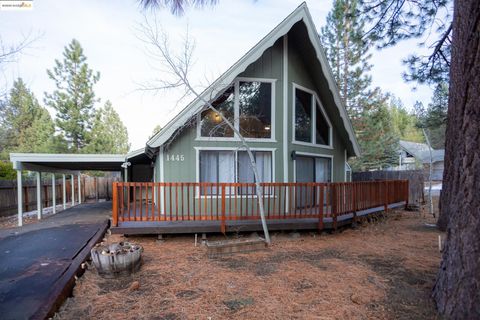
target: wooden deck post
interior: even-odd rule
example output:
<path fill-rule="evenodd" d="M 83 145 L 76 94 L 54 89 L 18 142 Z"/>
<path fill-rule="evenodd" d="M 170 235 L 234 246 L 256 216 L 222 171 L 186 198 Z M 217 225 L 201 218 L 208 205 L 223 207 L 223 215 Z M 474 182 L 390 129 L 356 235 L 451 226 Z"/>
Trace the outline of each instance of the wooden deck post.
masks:
<path fill-rule="evenodd" d="M 319 188 L 319 214 L 318 231 L 320 232 L 323 230 L 324 226 L 324 220 L 323 222 L 324 216 L 324 185 L 321 185 L 317 188 Z"/>
<path fill-rule="evenodd" d="M 112 223 L 114 227 L 117 227 L 118 225 L 118 201 L 117 182 L 113 182 L 113 186 L 112 195 L 113 199 L 112 200 Z"/>
<path fill-rule="evenodd" d="M 405 180 L 407 181 L 404 181 L 404 192 L 405 206 L 405 210 L 407 210 L 409 205 L 409 180 Z"/>
<path fill-rule="evenodd" d="M 384 180 L 384 194 L 383 192 L 384 198 L 384 212 L 387 213 L 388 211 L 388 181 L 386 180 Z"/>
<path fill-rule="evenodd" d="M 332 209 L 333 227 L 334 231 L 338 230 L 337 229 L 337 192 L 336 183 L 332 183 L 331 187 L 332 189 Z"/>
<path fill-rule="evenodd" d="M 226 188 L 224 184 L 222 184 L 221 189 L 221 231 L 224 235 L 226 232 L 226 192 Z"/>
<path fill-rule="evenodd" d="M 355 228 L 357 224 L 357 202 L 356 187 L 357 185 L 354 181 L 351 185 L 352 191 L 352 197 L 353 203 L 352 207 L 353 211 L 353 217 L 352 224 Z"/>
<path fill-rule="evenodd" d="M 28 186 L 23 186 L 24 196 L 24 200 L 23 200 L 25 204 L 25 211 L 28 212 L 29 210 L 29 203 L 28 190 Z"/>

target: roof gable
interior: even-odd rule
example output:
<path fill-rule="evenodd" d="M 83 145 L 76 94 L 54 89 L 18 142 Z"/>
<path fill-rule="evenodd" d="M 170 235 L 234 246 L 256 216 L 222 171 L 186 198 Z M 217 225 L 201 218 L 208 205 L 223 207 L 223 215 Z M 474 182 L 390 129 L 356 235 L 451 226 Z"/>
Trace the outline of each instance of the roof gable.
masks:
<path fill-rule="evenodd" d="M 287 34 L 290 30 L 297 22 L 302 21 L 305 25 L 308 33 L 308 37 L 316 53 L 316 57 L 322 68 L 323 74 L 326 79 L 335 104 L 338 110 L 344 128 L 347 134 L 349 145 L 352 155 L 358 156 L 360 151 L 351 122 L 341 101 L 338 90 L 321 44 L 311 16 L 305 3 L 303 3 L 298 7 L 232 66 L 216 80 L 206 89 L 201 93 L 201 97 L 195 99 L 190 103 L 169 122 L 166 124 L 164 128 L 150 139 L 147 143 L 147 147 L 158 147 L 162 145 L 193 116 L 199 112 L 204 106 L 201 100 L 210 100 L 210 97 L 216 96 L 229 85 L 230 85 L 239 74 L 246 70 L 249 65 L 259 59 L 266 50 L 272 46 L 280 38 Z"/>

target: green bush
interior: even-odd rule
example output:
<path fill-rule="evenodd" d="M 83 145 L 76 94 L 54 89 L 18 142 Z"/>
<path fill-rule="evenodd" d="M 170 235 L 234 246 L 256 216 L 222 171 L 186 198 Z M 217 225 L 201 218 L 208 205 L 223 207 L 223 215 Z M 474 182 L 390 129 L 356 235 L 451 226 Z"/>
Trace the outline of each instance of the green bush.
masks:
<path fill-rule="evenodd" d="M 11 162 L 7 161 L 0 161 L 0 180 L 12 180 L 16 179 L 16 170 L 14 170 Z"/>

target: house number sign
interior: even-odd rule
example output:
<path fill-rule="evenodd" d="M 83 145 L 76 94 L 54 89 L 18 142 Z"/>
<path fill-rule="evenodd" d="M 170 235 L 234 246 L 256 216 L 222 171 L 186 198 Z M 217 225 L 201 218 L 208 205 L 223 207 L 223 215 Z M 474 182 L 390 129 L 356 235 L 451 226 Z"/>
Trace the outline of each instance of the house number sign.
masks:
<path fill-rule="evenodd" d="M 185 158 L 183 154 L 167 154 L 167 156 L 166 160 L 169 161 L 178 161 L 182 162 L 186 159 Z"/>

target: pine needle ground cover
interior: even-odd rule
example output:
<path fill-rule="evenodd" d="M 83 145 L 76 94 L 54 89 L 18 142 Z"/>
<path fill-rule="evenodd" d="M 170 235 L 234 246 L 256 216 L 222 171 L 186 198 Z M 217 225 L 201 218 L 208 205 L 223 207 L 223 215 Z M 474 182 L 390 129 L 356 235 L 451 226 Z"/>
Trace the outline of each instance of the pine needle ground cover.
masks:
<path fill-rule="evenodd" d="M 144 263 L 140 272 L 129 278 L 107 280 L 98 276 L 94 270 L 89 270 L 78 280 L 72 297 L 67 300 L 55 318 L 60 319 L 94 318 L 99 319 L 275 319 L 283 318 L 318 319 L 390 319 L 394 318 L 436 319 L 434 304 L 430 297 L 440 259 L 438 247 L 438 231 L 424 225 L 434 221 L 417 212 L 396 211 L 377 221 L 363 224 L 358 229 L 349 229 L 333 234 L 301 233 L 299 237 L 288 233 L 273 234 L 273 244 L 268 250 L 245 254 L 236 254 L 213 259 L 207 258 L 206 247 L 194 247 L 194 235 L 169 237 L 162 243 L 158 243 L 155 237 L 129 237 L 127 241 L 140 243 L 144 248 Z M 107 237 L 108 242 L 124 240 L 121 236 L 116 235 Z"/>

